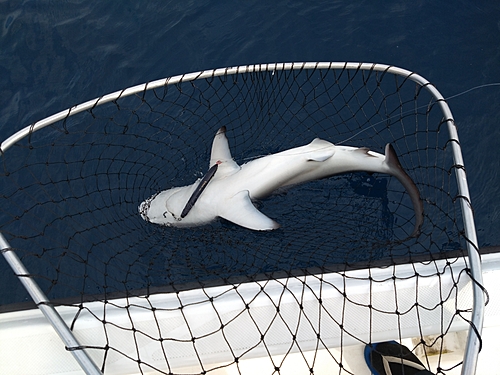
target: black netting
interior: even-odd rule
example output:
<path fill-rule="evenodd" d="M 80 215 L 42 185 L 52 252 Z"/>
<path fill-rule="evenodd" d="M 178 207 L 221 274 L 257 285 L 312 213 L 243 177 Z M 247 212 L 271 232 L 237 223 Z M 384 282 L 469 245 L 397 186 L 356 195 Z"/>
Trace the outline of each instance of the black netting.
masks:
<path fill-rule="evenodd" d="M 346 327 L 345 307 L 322 304 L 328 293 L 340 293 L 356 309 L 365 309 L 372 318 L 386 314 L 397 318 L 398 325 L 405 321 L 418 322 L 427 311 L 441 310 L 445 302 L 456 297 L 460 276 L 456 273 L 447 293 L 420 311 L 418 295 L 411 295 L 408 303 L 400 302 L 383 313 L 376 310 L 373 301 L 349 299 L 348 282 L 362 280 L 375 287 L 384 280 L 374 280 L 368 269 L 412 262 L 431 266 L 433 273 L 422 275 L 416 270 L 400 279 L 411 279 L 417 286 L 421 279 L 448 272 L 466 247 L 448 130 L 442 110 L 428 90 L 406 77 L 372 70 L 324 69 L 305 69 L 229 74 L 177 83 L 127 96 L 68 117 L 22 139 L 2 155 L 1 229 L 20 258 L 51 301 L 75 307 L 74 330 L 83 315 L 102 323 L 100 339 L 80 339 L 83 346 L 91 346 L 103 370 L 122 357 L 136 364 L 136 371 L 204 373 L 234 366 L 236 372 L 247 373 L 240 361 L 254 356 L 256 348 L 265 347 L 264 356 L 269 358 L 269 373 L 282 371 L 287 354 L 304 352 L 304 373 L 313 372 L 316 360 L 305 351 L 330 350 L 331 346 L 320 337 L 329 330 L 366 344 L 372 336 L 359 336 Z M 182 229 L 158 226 L 144 221 L 138 213 L 138 204 L 155 193 L 171 187 L 190 184 L 207 172 L 212 138 L 221 126 L 226 126 L 232 155 L 240 165 L 260 156 L 303 145 L 317 137 L 339 144 L 368 148 L 383 154 L 385 143 L 392 143 L 404 169 L 414 179 L 424 202 L 424 221 L 419 238 L 406 239 L 414 228 L 415 216 L 409 195 L 395 178 L 383 174 L 351 173 L 309 183 L 282 191 L 256 204 L 260 210 L 282 224 L 278 231 L 254 232 L 221 219 L 201 227 Z M 0 302 L 4 307 L 27 299 L 21 283 L 13 283 L 1 291 Z M 196 323 L 189 316 L 189 309 L 199 306 L 207 308 L 215 317 L 209 326 L 195 330 Z M 203 337 L 219 338 L 228 355 L 220 361 L 205 353 Z M 284 353 L 273 353 L 272 331 L 278 325 L 287 334 Z M 126 311 L 129 320 L 115 324 L 89 306 L 97 306 L 101 310 Z M 184 355 L 183 348 L 192 352 L 196 366 L 182 372 L 173 364 Z M 240 312 L 233 316 L 218 305 L 230 294 L 240 302 Z M 256 324 L 260 298 L 272 302 L 265 325 Z M 156 346 L 157 363 L 147 363 L 141 347 Z M 339 374 L 343 358 L 331 350 L 327 357 Z M 240 324 L 243 337 L 229 339 L 230 324 Z M 205 295 L 186 303 L 181 296 L 196 289 Z M 127 336 L 127 348 L 112 338 L 114 331 Z M 147 312 L 148 324 L 134 320 L 135 311 Z M 300 344 L 302 332 L 316 338 L 312 345 Z M 272 285 L 280 290 L 277 301 L 265 290 Z M 292 321 L 280 312 L 285 306 L 294 311 Z M 11 281 L 12 271 L 4 269 L 0 278 Z M 158 298 L 160 292 L 170 293 L 168 303 Z M 449 328 L 445 322 L 439 334 L 446 334 Z M 321 275 L 333 275 L 340 285 Z M 459 314 L 458 307 L 450 313 L 450 319 Z M 371 332 L 371 321 L 363 322 Z M 143 302 L 129 302 L 133 296 Z M 174 325 L 181 334 L 171 333 Z M 254 298 L 246 296 L 249 287 Z"/>

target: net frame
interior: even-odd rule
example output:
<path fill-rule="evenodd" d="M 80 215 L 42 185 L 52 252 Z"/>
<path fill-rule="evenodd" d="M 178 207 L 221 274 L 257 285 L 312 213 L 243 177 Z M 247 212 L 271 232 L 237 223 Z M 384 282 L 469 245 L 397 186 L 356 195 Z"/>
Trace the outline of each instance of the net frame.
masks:
<path fill-rule="evenodd" d="M 79 113 L 119 99 L 127 96 L 139 94 L 157 88 L 202 79 L 245 73 L 260 72 L 274 72 L 290 70 L 323 70 L 339 69 L 355 71 L 380 72 L 397 75 L 416 83 L 433 95 L 437 104 L 442 109 L 444 121 L 450 134 L 449 143 L 452 149 L 454 161 L 454 170 L 458 187 L 458 193 L 457 198 L 460 202 L 467 248 L 468 261 L 473 291 L 473 303 L 471 321 L 462 370 L 462 374 L 473 374 L 476 366 L 478 353 L 480 349 L 480 335 L 482 327 L 484 299 L 482 284 L 481 267 L 476 235 L 465 170 L 457 131 L 451 111 L 443 97 L 436 88 L 425 79 L 417 74 L 400 68 L 382 64 L 360 63 L 337 63 L 329 62 L 323 63 L 316 62 L 312 63 L 292 63 L 252 65 L 210 70 L 172 77 L 155 81 L 118 91 L 67 109 L 22 129 L 1 143 L 0 151 L 3 157 L 7 150 L 20 141 L 47 126 Z M 2 252 L 21 281 L 26 279 L 27 272 L 5 239 L 2 234 Z M 32 286 L 26 286 L 28 290 L 39 307 L 50 305 L 50 301 Z M 86 352 L 78 347 L 76 339 L 71 345 L 68 341 L 67 345 L 75 355 Z M 51 308 L 49 312 L 44 312 L 48 317 L 53 316 L 57 320 L 57 311 Z M 81 364 L 90 374 L 97 369 L 88 364 Z M 88 361 L 85 359 L 80 359 L 80 363 Z"/>

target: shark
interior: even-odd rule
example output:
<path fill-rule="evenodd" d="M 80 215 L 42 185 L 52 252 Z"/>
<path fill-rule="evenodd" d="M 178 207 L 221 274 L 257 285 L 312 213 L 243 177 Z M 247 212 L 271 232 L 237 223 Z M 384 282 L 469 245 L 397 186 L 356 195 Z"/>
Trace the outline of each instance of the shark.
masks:
<path fill-rule="evenodd" d="M 424 218 L 423 204 L 418 188 L 412 179 L 401 166 L 393 146 L 389 142 L 385 147 L 385 155 L 372 151 L 365 147 L 356 147 L 337 145 L 325 140 L 317 138 L 308 144 L 258 158 L 241 165 L 237 164 L 232 158 L 226 133 L 226 127 L 221 127 L 213 138 L 208 173 L 190 185 L 171 188 L 155 194 L 139 204 L 139 213 L 146 222 L 175 227 L 193 227 L 207 224 L 220 217 L 240 226 L 257 231 L 266 231 L 278 229 L 281 225 L 257 209 L 253 202 L 269 197 L 275 191 L 312 181 L 331 177 L 340 174 L 362 171 L 372 173 L 381 173 L 393 176 L 401 183 L 410 197 L 415 214 L 415 223 L 413 231 L 409 237 L 418 237 Z"/>

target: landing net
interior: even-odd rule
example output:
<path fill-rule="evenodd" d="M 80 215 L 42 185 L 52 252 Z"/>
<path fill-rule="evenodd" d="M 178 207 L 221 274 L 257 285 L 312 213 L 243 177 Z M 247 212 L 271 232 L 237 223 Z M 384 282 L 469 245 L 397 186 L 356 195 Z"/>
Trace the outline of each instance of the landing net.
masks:
<path fill-rule="evenodd" d="M 476 289 L 480 283 L 475 234 L 460 148 L 451 112 L 437 90 L 419 75 L 396 68 L 377 64 L 299 63 L 247 66 L 194 73 L 140 85 L 90 101 L 33 124 L 2 143 L 1 231 L 30 274 L 19 277 L 34 280 L 68 324 L 80 345 L 69 350 L 86 352 L 103 373 L 119 373 L 130 367 L 134 373 L 197 374 L 255 374 L 255 357 L 263 373 L 319 373 L 327 367 L 331 373 L 353 373 L 348 348 L 390 339 L 398 341 L 413 338 L 411 349 L 426 354 L 431 345 L 438 346 L 455 331 L 469 328 L 473 303 L 482 303 Z M 280 191 L 257 204 L 258 209 L 282 224 L 278 231 L 255 232 L 221 219 L 204 226 L 185 229 L 158 226 L 142 220 L 137 205 L 154 194 L 172 187 L 191 184 L 207 172 L 212 138 L 225 125 L 232 155 L 239 165 L 259 157 L 306 144 L 318 137 L 340 145 L 364 147 L 383 154 L 386 143 L 393 144 L 402 166 L 418 187 L 424 206 L 424 220 L 419 237 L 409 238 L 416 218 L 409 195 L 396 179 L 385 174 L 349 173 Z M 0 304 L 4 312 L 33 306 L 18 304 L 31 298 L 4 261 L 1 276 Z M 481 325 L 478 317 L 471 331 L 469 345 L 477 345 Z M 432 371 L 446 373 L 439 355 Z M 458 298 L 474 288 L 474 298 Z"/>

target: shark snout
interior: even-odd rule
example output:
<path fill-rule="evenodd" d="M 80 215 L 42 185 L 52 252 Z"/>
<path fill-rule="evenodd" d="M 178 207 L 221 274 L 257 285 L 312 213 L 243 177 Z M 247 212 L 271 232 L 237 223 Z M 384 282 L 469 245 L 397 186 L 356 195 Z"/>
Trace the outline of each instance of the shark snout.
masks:
<path fill-rule="evenodd" d="M 139 205 L 138 210 L 143 220 L 148 221 L 149 221 L 149 219 L 147 215 L 149 210 L 149 204 L 151 200 L 150 198 L 145 201 L 144 201 Z"/>

